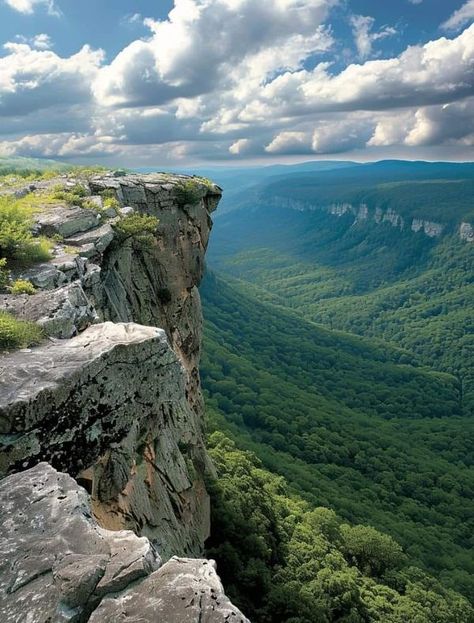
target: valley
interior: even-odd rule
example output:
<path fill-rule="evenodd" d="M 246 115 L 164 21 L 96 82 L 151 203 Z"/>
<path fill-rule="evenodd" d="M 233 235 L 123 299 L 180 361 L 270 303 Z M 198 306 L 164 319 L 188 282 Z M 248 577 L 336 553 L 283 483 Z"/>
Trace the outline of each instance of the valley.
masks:
<path fill-rule="evenodd" d="M 327 506 L 352 523 L 369 524 L 397 539 L 412 563 L 437 575 L 444 584 L 472 597 L 474 593 L 472 551 L 474 476 L 472 446 L 474 435 L 473 331 L 474 287 L 473 247 L 459 236 L 459 223 L 471 219 L 472 195 L 466 190 L 472 183 L 472 170 L 466 165 L 437 166 L 429 174 L 453 179 L 439 185 L 440 206 L 448 206 L 454 184 L 460 196 L 446 215 L 430 210 L 431 195 L 400 199 L 400 212 L 407 219 L 418 217 L 443 223 L 443 234 L 435 236 L 375 219 L 360 219 L 350 210 L 337 214 L 327 209 L 284 207 L 272 192 L 296 198 L 303 193 L 300 174 L 254 186 L 254 192 L 243 190 L 238 208 L 217 216 L 208 258 L 210 270 L 201 291 L 206 322 L 205 351 L 201 369 L 212 429 L 224 430 L 242 449 L 253 451 L 268 470 L 285 478 L 292 491 L 314 506 Z M 389 177 L 399 189 L 405 174 L 391 164 L 380 175 L 381 185 L 371 190 L 360 188 L 368 177 L 361 165 L 358 192 L 366 201 L 369 194 L 376 198 L 370 209 L 393 207 L 394 198 L 383 194 Z M 314 206 L 319 200 L 319 189 L 329 185 L 328 178 L 339 177 L 339 195 L 331 195 L 331 201 L 347 200 L 353 181 L 344 182 L 346 169 L 307 174 L 307 198 Z"/>

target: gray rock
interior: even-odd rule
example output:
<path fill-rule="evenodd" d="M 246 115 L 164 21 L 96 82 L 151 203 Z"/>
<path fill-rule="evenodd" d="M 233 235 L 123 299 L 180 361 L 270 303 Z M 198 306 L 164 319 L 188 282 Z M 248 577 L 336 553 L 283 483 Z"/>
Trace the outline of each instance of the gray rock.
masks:
<path fill-rule="evenodd" d="M 153 327 L 107 322 L 92 326 L 71 340 L 54 342 L 23 352 L 15 352 L 2 358 L 0 373 L 0 474 L 22 469 L 43 460 L 89 484 L 95 511 L 103 526 L 115 529 L 141 526 L 141 533 L 151 537 L 166 557 L 174 553 L 198 553 L 206 536 L 209 508 L 202 480 L 195 481 L 193 448 L 201 444 L 201 428 L 186 399 L 185 388 L 186 377 L 182 366 L 169 345 L 164 331 Z"/>
<path fill-rule="evenodd" d="M 459 228 L 459 235 L 460 239 L 466 242 L 474 242 L 474 228 L 470 223 L 466 222 L 462 222 Z"/>
<path fill-rule="evenodd" d="M 51 262 L 47 263 L 39 264 L 22 272 L 20 277 L 29 281 L 37 288 L 44 290 L 50 290 L 62 286 L 68 282 L 68 278 L 65 273 Z"/>
<path fill-rule="evenodd" d="M 160 566 L 159 556 L 146 538 L 140 538 L 128 531 L 111 532 L 100 528 L 91 515 L 87 493 L 68 475 L 56 472 L 49 464 L 42 463 L 31 469 L 11 476 L 0 482 L 0 620 L 5 623 L 85 622 L 104 596 L 113 592 L 122 591 L 141 578 L 147 576 Z"/>
<path fill-rule="evenodd" d="M 133 207 L 129 206 L 125 206 L 125 207 L 119 209 L 120 214 L 123 216 L 127 216 L 133 214 L 135 211 Z"/>
<path fill-rule="evenodd" d="M 31 280 L 37 287 L 50 289 L 37 295 L 51 296 L 50 307 L 40 297 L 24 316 L 40 321 L 54 337 L 66 338 L 76 330 L 82 331 L 96 313 L 100 320 L 163 327 L 170 347 L 160 359 L 157 344 L 135 342 L 130 335 L 114 349 L 109 330 L 90 328 L 77 338 L 14 354 L 18 359 L 0 363 L 1 367 L 11 366 L 0 393 L 15 388 L 0 414 L 3 471 L 16 471 L 44 459 L 78 477 L 91 490 L 94 512 L 104 527 L 116 529 L 129 528 L 152 539 L 164 557 L 178 555 L 199 555 L 209 531 L 209 502 L 204 482 L 205 473 L 212 469 L 204 446 L 203 407 L 198 371 L 201 343 L 201 306 L 197 288 L 204 270 L 204 257 L 212 224 L 210 216 L 221 196 L 221 189 L 196 178 L 168 174 L 100 176 L 90 181 L 92 197 L 111 189 L 124 206 L 156 216 L 160 221 L 156 242 L 152 246 L 129 240 L 121 244 L 110 244 L 109 227 L 90 220 L 76 229 L 75 216 L 97 219 L 93 211 L 60 206 L 47 208 L 39 220 L 56 231 L 63 215 L 68 223 L 68 239 L 50 262 L 34 269 Z M 191 204 L 181 205 L 183 183 L 192 179 L 197 188 Z M 51 376 L 53 367 L 59 372 L 54 384 L 41 386 Z M 36 386 L 42 390 L 25 398 L 23 388 Z M 73 299 L 72 292 L 85 294 Z M 84 358 L 76 359 L 82 349 Z"/>
<path fill-rule="evenodd" d="M 101 216 L 94 211 L 89 209 L 84 209 L 77 206 L 56 205 L 54 206 L 48 206 L 48 209 L 38 214 L 35 218 L 38 228 L 40 234 L 49 236 L 58 235 L 65 237 L 71 236 L 80 232 L 86 231 L 97 226 Z"/>
<path fill-rule="evenodd" d="M 51 291 L 41 291 L 33 295 L 24 295 L 16 296 L 6 295 L 0 296 L 0 308 L 11 313 L 21 319 L 28 319 L 36 322 L 44 328 L 47 335 L 59 338 L 69 338 L 88 327 L 99 319 L 96 311 L 87 298 L 80 284 L 76 282 Z"/>
<path fill-rule="evenodd" d="M 99 254 L 105 251 L 105 250 L 112 241 L 114 237 L 114 233 L 110 224 L 105 224 L 100 227 L 88 231 L 65 239 L 65 244 L 73 246 L 81 247 L 84 245 L 92 245 Z"/>
<path fill-rule="evenodd" d="M 248 619 L 227 598 L 216 572 L 214 561 L 178 558 L 174 557 L 157 571 L 132 588 L 119 595 L 104 599 L 91 616 L 90 623 L 138 622 L 143 623 L 249 623 Z"/>

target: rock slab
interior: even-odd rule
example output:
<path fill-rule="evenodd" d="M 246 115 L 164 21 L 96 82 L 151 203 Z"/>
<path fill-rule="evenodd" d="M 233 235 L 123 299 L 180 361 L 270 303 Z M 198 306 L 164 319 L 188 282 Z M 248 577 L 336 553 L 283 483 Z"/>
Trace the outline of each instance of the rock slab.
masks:
<path fill-rule="evenodd" d="M 45 462 L 29 470 L 10 476 L 0 482 L 0 620 L 4 623 L 63 623 L 80 623 L 86 621 L 105 595 L 125 589 L 133 582 L 150 574 L 160 566 L 160 559 L 148 539 L 136 536 L 128 531 L 111 532 L 100 528 L 92 517 L 86 492 L 68 475 L 59 473 Z"/>
<path fill-rule="evenodd" d="M 186 398 L 186 375 L 163 330 L 130 323 L 104 323 L 93 325 L 71 340 L 55 340 L 45 345 L 2 357 L 0 364 L 0 475 L 30 467 L 43 460 L 79 479 L 93 495 L 95 514 L 103 526 L 112 529 L 133 528 L 142 535 L 149 536 L 163 555 L 200 553 L 205 536 L 202 526 L 207 525 L 208 505 L 204 490 L 200 496 L 192 480 L 198 467 L 189 451 L 200 437 L 195 416 Z"/>
<path fill-rule="evenodd" d="M 139 538 L 129 531 L 110 531 L 100 528 L 92 516 L 87 493 L 70 476 L 58 472 L 45 462 L 33 468 L 6 478 L 0 483 L 0 622 L 7 623 L 114 623 L 122 622 L 143 623 L 250 623 L 226 596 L 212 561 L 174 558 L 160 568 L 160 558 L 146 537 Z"/>

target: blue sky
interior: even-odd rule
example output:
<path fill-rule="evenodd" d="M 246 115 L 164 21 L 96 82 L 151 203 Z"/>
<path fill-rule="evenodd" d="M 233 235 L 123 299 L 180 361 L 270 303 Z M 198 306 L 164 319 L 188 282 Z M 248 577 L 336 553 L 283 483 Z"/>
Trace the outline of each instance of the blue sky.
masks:
<path fill-rule="evenodd" d="M 472 160 L 474 141 L 474 0 L 137 0 L 133 3 L 126 0 L 0 0 L 0 154 L 51 157 L 66 160 L 134 166 L 185 164 L 207 162 L 230 163 L 339 158 L 369 160 L 390 157 Z"/>

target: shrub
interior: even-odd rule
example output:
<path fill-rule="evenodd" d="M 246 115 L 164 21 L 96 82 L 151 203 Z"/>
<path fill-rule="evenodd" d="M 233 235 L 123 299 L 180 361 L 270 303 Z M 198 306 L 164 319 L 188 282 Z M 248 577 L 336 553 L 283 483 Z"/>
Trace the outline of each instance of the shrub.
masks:
<path fill-rule="evenodd" d="M 10 197 L 0 197 L 0 257 L 6 258 L 7 262 L 12 261 L 26 265 L 47 260 L 51 257 L 50 252 L 54 243 L 45 238 L 35 238 L 31 230 L 33 209 L 24 200 L 14 200 Z"/>
<path fill-rule="evenodd" d="M 140 242 L 140 243 L 151 244 L 154 239 L 159 221 L 156 217 L 148 215 L 136 213 L 133 213 L 122 218 L 116 223 L 113 226 L 119 238 L 122 242 L 131 238 Z"/>
<path fill-rule="evenodd" d="M 6 258 L 0 258 L 0 291 L 4 290 L 8 284 L 9 282 L 9 272 L 7 268 L 7 262 Z"/>
<path fill-rule="evenodd" d="M 179 203 L 183 205 L 188 204 L 192 204 L 197 203 L 201 199 L 203 195 L 202 188 L 203 185 L 206 185 L 203 180 L 200 179 L 198 180 L 191 179 L 181 183 L 177 187 L 175 193 Z"/>
<path fill-rule="evenodd" d="M 30 295 L 35 294 L 36 290 L 32 283 L 28 280 L 21 279 L 17 279 L 12 285 L 10 289 L 11 293 L 15 295 L 26 294 Z"/>
<path fill-rule="evenodd" d="M 112 208 L 116 211 L 118 211 L 120 207 L 120 204 L 118 200 L 114 197 L 106 197 L 103 202 L 104 209 L 107 209 Z"/>
<path fill-rule="evenodd" d="M 85 188 L 79 184 L 74 185 L 74 186 L 67 188 L 60 185 L 54 187 L 52 191 L 52 198 L 57 200 L 64 201 L 69 205 L 84 207 L 84 204 L 87 200 L 87 192 Z"/>
<path fill-rule="evenodd" d="M 40 343 L 43 337 L 43 332 L 41 328 L 34 323 L 20 320 L 5 312 L 0 312 L 0 351 L 24 348 Z"/>

